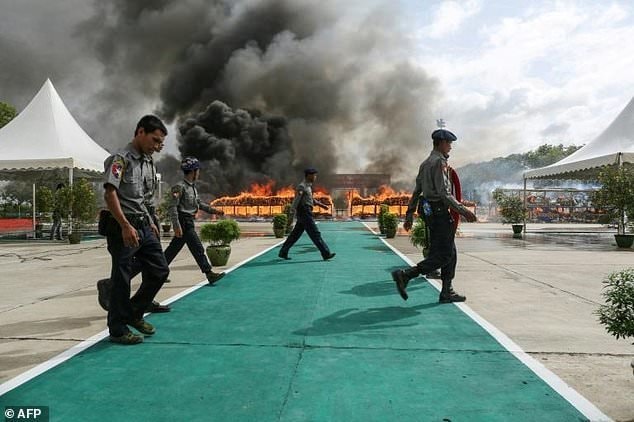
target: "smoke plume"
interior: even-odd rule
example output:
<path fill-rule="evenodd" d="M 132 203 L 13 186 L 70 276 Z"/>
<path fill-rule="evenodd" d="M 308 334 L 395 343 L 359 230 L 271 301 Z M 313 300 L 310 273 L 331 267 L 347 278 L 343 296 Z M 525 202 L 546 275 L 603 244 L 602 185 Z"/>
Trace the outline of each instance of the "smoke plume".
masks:
<path fill-rule="evenodd" d="M 345 172 L 376 172 L 392 174 L 392 181 L 404 181 L 411 185 L 419 163 L 431 149 L 429 134 L 434 128 L 434 107 L 439 91 L 438 83 L 411 57 L 416 46 L 403 22 L 405 7 L 389 0 L 314 1 L 310 0 L 100 0 L 94 2 L 92 16 L 85 19 L 73 29 L 74 40 L 84 45 L 73 53 L 90 67 L 71 82 L 85 92 L 79 118 L 100 143 L 112 149 L 128 142 L 137 118 L 153 110 L 176 128 L 179 154 L 192 155 L 202 159 L 210 191 L 216 194 L 230 193 L 267 177 L 279 181 L 297 181 L 303 166 L 315 166 L 322 173 Z"/>

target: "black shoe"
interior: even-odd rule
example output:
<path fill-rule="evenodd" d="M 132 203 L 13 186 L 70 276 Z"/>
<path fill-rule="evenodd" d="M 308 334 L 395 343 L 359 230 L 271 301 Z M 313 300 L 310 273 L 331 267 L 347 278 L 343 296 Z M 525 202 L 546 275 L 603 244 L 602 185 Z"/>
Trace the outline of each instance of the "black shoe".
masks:
<path fill-rule="evenodd" d="M 98 303 L 105 311 L 109 311 L 109 302 L 112 286 L 111 280 L 109 279 L 102 279 L 97 282 L 98 296 Z"/>
<path fill-rule="evenodd" d="M 439 303 L 465 302 L 466 300 L 466 296 L 461 295 L 457 293 L 452 289 L 447 293 L 445 293 L 441 292 L 439 296 Z"/>
<path fill-rule="evenodd" d="M 290 260 L 291 258 L 287 255 L 289 254 L 285 253 L 280 252 L 278 255 L 278 257 L 286 260 Z"/>
<path fill-rule="evenodd" d="M 146 311 L 148 312 L 155 313 L 164 313 L 172 311 L 169 305 L 162 305 L 159 303 L 155 301 L 153 301 L 148 307 Z"/>
<path fill-rule="evenodd" d="M 209 285 L 212 285 L 225 276 L 225 272 L 218 273 L 212 272 L 214 271 L 210 271 L 206 273 L 206 277 L 209 283 Z"/>
<path fill-rule="evenodd" d="M 155 329 L 153 325 L 147 322 L 143 319 L 141 317 L 141 319 L 134 321 L 130 321 L 126 324 L 131 326 L 134 328 L 138 331 L 145 335 L 151 335 L 155 334 Z"/>
<path fill-rule="evenodd" d="M 439 270 L 437 270 L 430 273 L 424 275 L 425 278 L 430 279 L 439 279 L 441 278 L 441 274 Z"/>
<path fill-rule="evenodd" d="M 403 270 L 396 270 L 391 273 L 392 277 L 396 284 L 397 289 L 399 293 L 403 300 L 408 300 L 408 295 L 406 289 L 409 279 Z"/>
<path fill-rule="evenodd" d="M 121 336 L 114 336 L 110 335 L 109 338 L 110 342 L 126 345 L 131 345 L 138 344 L 143 342 L 143 336 L 137 335 L 129 331 Z"/>
<path fill-rule="evenodd" d="M 329 255 L 325 256 L 323 256 L 323 260 L 326 261 L 331 259 L 335 257 L 336 253 L 330 253 Z"/>

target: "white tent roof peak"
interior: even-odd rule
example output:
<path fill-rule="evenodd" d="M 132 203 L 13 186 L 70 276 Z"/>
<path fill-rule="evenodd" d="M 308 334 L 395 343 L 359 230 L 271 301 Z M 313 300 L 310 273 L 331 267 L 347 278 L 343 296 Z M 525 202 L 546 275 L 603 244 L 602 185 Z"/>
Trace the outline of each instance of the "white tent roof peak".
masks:
<path fill-rule="evenodd" d="M 45 170 L 68 168 L 74 168 L 84 172 L 103 172 L 103 162 L 110 154 L 95 142 L 91 138 L 79 125 L 68 110 L 50 80 L 48 78 L 39 91 L 25 108 L 10 122 L 0 130 L 0 176 L 22 171 Z"/>
<path fill-rule="evenodd" d="M 552 165 L 536 169 L 529 170 L 524 173 L 524 178 L 583 178 L 596 172 L 591 171 L 604 166 L 613 165 L 619 163 L 634 163 L 634 97 L 609 126 L 596 138 L 569 156 Z"/>

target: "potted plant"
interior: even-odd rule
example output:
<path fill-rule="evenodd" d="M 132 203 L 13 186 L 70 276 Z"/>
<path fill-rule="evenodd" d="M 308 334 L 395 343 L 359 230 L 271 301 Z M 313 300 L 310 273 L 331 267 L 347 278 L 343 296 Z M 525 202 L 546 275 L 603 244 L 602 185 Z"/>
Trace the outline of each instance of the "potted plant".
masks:
<path fill-rule="evenodd" d="M 392 213 L 388 213 L 383 216 L 383 224 L 385 228 L 385 232 L 386 238 L 394 238 L 397 232 L 399 221 L 397 215 Z"/>
<path fill-rule="evenodd" d="M 223 266 L 227 264 L 231 251 L 230 243 L 240 237 L 240 229 L 236 221 L 229 219 L 221 220 L 216 223 L 207 223 L 202 225 L 200 235 L 202 241 L 209 242 L 209 246 L 206 248 L 206 252 L 213 266 Z"/>
<path fill-rule="evenodd" d="M 598 208 L 602 208 L 606 210 L 612 218 L 618 218 L 618 227 L 615 239 L 618 246 L 622 248 L 630 248 L 634 242 L 634 233 L 626 233 L 625 215 L 627 215 L 631 221 L 634 217 L 634 168 L 623 166 L 616 167 L 612 166 L 600 172 L 598 179 L 602 186 L 593 196 L 593 205 Z"/>
<path fill-rule="evenodd" d="M 501 216 L 503 224 L 511 224 L 515 236 L 520 237 L 523 230 L 523 224 L 527 216 L 527 210 L 522 199 L 518 196 L 504 194 L 500 189 L 496 189 L 493 193 L 493 197 L 497 204 Z"/>
<path fill-rule="evenodd" d="M 389 209 L 388 205 L 384 204 L 381 204 L 379 208 L 379 212 L 377 218 L 380 234 L 385 234 L 385 230 L 384 217 L 389 213 Z"/>
<path fill-rule="evenodd" d="M 620 271 L 611 273 L 607 277 L 603 282 L 604 286 L 604 291 L 602 295 L 606 301 L 605 305 L 601 305 L 596 313 L 598 314 L 600 323 L 604 326 L 609 333 L 617 338 L 634 338 L 634 267 Z M 634 370 L 634 361 L 633 359 L 631 365 Z"/>
<path fill-rule="evenodd" d="M 273 230 L 276 238 L 283 238 L 285 234 L 287 226 L 288 218 L 286 214 L 276 214 L 273 218 Z"/>
<path fill-rule="evenodd" d="M 35 228 L 36 232 L 36 238 L 42 237 L 43 226 L 42 222 L 51 220 L 49 214 L 53 211 L 54 205 L 54 196 L 53 192 L 49 187 L 45 186 L 40 186 L 36 192 L 36 210 L 39 214 L 36 224 Z"/>
<path fill-rule="evenodd" d="M 427 257 L 429 252 L 429 242 L 430 242 L 428 230 L 424 219 L 418 217 L 412 227 L 410 237 L 410 241 L 412 244 L 414 246 L 422 249 L 422 253 L 424 257 Z"/>
<path fill-rule="evenodd" d="M 292 205 L 288 204 L 284 206 L 284 213 L 287 217 L 287 222 L 285 230 L 285 234 L 287 235 L 291 233 L 293 226 L 293 216 L 291 212 L 291 206 Z"/>
<path fill-rule="evenodd" d="M 60 211 L 63 216 L 70 216 L 68 237 L 71 244 L 79 243 L 81 239 L 80 229 L 87 224 L 94 222 L 97 212 L 96 196 L 92 186 L 86 179 L 79 179 L 74 185 L 62 187 L 59 192 L 60 204 Z"/>
<path fill-rule="evenodd" d="M 161 223 L 161 228 L 163 233 L 166 234 L 171 231 L 171 222 L 169 214 L 169 208 L 172 200 L 171 191 L 167 191 L 163 196 L 159 205 L 157 208 L 157 215 Z"/>

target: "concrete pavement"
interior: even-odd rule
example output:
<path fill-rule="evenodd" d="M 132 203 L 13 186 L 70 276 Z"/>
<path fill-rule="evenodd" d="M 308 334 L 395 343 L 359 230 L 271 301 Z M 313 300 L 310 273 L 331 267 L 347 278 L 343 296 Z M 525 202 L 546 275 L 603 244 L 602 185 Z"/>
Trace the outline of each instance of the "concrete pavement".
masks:
<path fill-rule="evenodd" d="M 634 353 L 634 347 L 626 340 L 617 341 L 605 332 L 593 313 L 601 302 L 601 280 L 610 272 L 634 265 L 634 250 L 624 251 L 615 249 L 610 235 L 588 226 L 588 233 L 568 234 L 530 233 L 523 239 L 512 239 L 509 228 L 490 224 L 462 225 L 462 236 L 458 238 L 459 260 L 455 288 L 468 296 L 468 305 L 615 420 L 634 420 L 634 379 L 629 365 Z M 0 382 L 4 382 L 103 330 L 105 326 L 105 313 L 96 302 L 95 281 L 108 275 L 110 262 L 103 239 L 75 245 L 43 243 L 39 244 L 26 243 L 0 244 L 0 284 L 3 292 L 0 301 Z M 165 285 L 158 297 L 163 300 L 202 281 L 203 277 L 188 251 L 183 251 L 172 264 L 171 283 Z M 271 223 L 240 223 L 244 231 L 261 236 L 244 238 L 234 243 L 230 266 L 278 242 L 271 234 Z M 400 236 L 389 242 L 414 261 L 420 260 L 420 253 L 410 245 L 407 236 Z M 546 226 L 542 231 L 555 231 L 557 226 Z"/>

